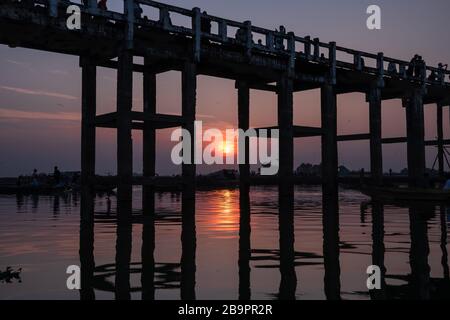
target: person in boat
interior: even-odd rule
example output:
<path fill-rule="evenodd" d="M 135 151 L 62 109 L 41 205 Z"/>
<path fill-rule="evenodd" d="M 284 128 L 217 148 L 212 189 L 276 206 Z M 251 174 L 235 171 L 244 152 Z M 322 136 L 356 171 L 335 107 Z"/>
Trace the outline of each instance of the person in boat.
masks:
<path fill-rule="evenodd" d="M 33 172 L 32 177 L 32 181 L 31 183 L 32 187 L 38 187 L 39 185 L 38 176 L 37 169 L 34 169 Z"/>
<path fill-rule="evenodd" d="M 54 168 L 53 178 L 54 178 L 55 185 L 59 185 L 61 181 L 61 173 L 56 165 Z"/>
<path fill-rule="evenodd" d="M 23 178 L 22 174 L 21 176 L 20 174 L 19 176 L 16 183 L 17 187 L 18 187 L 22 186 Z"/>
<path fill-rule="evenodd" d="M 97 8 L 102 10 L 106 10 L 104 11 L 108 10 L 107 5 L 107 0 L 100 0 L 97 5 Z"/>

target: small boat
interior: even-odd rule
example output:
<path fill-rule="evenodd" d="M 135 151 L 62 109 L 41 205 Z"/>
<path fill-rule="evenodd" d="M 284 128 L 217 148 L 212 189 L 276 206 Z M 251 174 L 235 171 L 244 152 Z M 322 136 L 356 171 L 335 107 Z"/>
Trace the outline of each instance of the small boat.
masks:
<path fill-rule="evenodd" d="M 407 188 L 377 187 L 361 187 L 361 192 L 376 199 L 382 200 L 397 201 L 423 201 L 446 202 L 450 202 L 450 191 L 435 189 Z"/>

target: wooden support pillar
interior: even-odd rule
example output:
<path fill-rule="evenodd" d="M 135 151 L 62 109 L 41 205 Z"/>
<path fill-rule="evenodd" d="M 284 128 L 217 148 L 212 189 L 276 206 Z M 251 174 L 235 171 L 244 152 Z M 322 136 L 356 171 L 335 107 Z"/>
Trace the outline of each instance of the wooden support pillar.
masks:
<path fill-rule="evenodd" d="M 249 108 L 250 98 L 250 92 L 249 87 L 247 83 L 243 81 L 237 81 L 236 86 L 238 90 L 238 127 L 244 131 L 246 131 L 249 129 L 250 121 L 250 112 Z M 239 164 L 240 177 L 241 187 L 242 185 L 241 191 L 248 192 L 250 174 L 249 151 L 249 140 L 250 139 L 246 138 L 245 147 L 243 151 L 245 154 L 245 164 Z"/>
<path fill-rule="evenodd" d="M 143 138 L 143 174 L 144 178 L 148 178 L 155 177 L 156 173 L 155 162 L 156 164 L 156 132 L 155 128 L 149 120 L 144 121 Z M 148 116 L 156 114 L 156 74 L 144 70 L 143 77 L 143 83 L 144 105 L 143 107 L 144 115 Z M 155 200 L 154 186 L 145 185 L 143 188 L 143 211 L 144 215 L 153 215 L 154 212 Z M 144 62 L 146 67 L 150 67 L 147 57 Z"/>
<path fill-rule="evenodd" d="M 116 231 L 116 252 L 115 261 L 116 265 L 115 284 L 115 300 L 131 300 L 130 268 L 132 247 L 132 223 L 127 224 L 118 224 Z"/>
<path fill-rule="evenodd" d="M 381 92 L 380 88 L 376 87 L 371 88 L 367 98 L 369 105 L 370 131 L 370 156 L 371 170 L 372 180 L 373 184 L 378 186 L 382 185 L 383 175 L 383 168 L 382 145 L 382 113 L 381 106 L 382 108 Z"/>
<path fill-rule="evenodd" d="M 324 195 L 333 195 L 338 193 L 338 161 L 337 138 L 337 102 L 335 89 L 332 85 L 327 83 L 322 86 L 321 91 L 321 107 L 322 129 L 323 130 L 322 137 L 322 169 L 323 191 Z"/>
<path fill-rule="evenodd" d="M 117 112 L 118 116 L 117 121 L 117 170 L 118 180 L 117 197 L 118 223 L 131 221 L 132 197 L 132 179 L 133 171 L 132 125 L 131 112 L 132 108 L 133 56 L 131 50 L 122 50 L 119 55 L 118 61 L 117 84 Z"/>
<path fill-rule="evenodd" d="M 423 95 L 422 88 L 416 88 L 411 93 L 409 97 L 404 99 L 404 103 L 406 106 L 407 130 L 407 143 L 408 163 L 409 183 L 411 187 L 424 187 L 425 167 L 426 164 L 425 159 L 424 124 Z"/>
<path fill-rule="evenodd" d="M 190 163 L 184 163 L 182 167 L 183 186 L 182 195 L 182 232 L 181 236 L 182 246 L 181 269 L 181 300 L 195 300 L 196 296 L 195 292 L 196 260 L 196 237 L 195 214 L 195 198 L 196 176 L 195 153 L 195 123 L 196 101 L 196 65 L 190 62 L 186 62 L 182 72 L 182 115 L 185 122 L 183 126 L 185 130 L 189 131 L 192 138 L 191 149 L 191 159 Z"/>
<path fill-rule="evenodd" d="M 293 183 L 294 142 L 293 127 L 293 80 L 284 74 L 278 83 L 278 117 L 279 139 L 279 170 L 278 174 L 279 178 L 279 186 L 280 194 L 289 197 L 293 196 L 293 188 L 290 187 Z"/>
<path fill-rule="evenodd" d="M 87 201 L 93 196 L 94 190 L 92 182 L 92 179 L 95 175 L 96 132 L 95 124 L 96 108 L 96 66 L 87 58 L 83 57 L 79 59 L 82 70 L 82 102 L 81 147 L 81 173 L 82 195 L 86 200 L 87 207 L 81 209 L 81 221 L 93 221 L 93 208 L 90 208 L 91 204 L 93 207 L 93 201 Z"/>
<path fill-rule="evenodd" d="M 184 163 L 182 167 L 183 185 L 183 198 L 194 199 L 195 195 L 196 168 L 195 163 L 195 128 L 196 98 L 196 87 L 197 83 L 196 74 L 196 65 L 190 62 L 186 62 L 182 72 L 182 115 L 185 122 L 183 128 L 189 132 L 192 138 L 191 149 L 191 159 L 190 163 Z"/>
<path fill-rule="evenodd" d="M 439 103 L 437 105 L 437 132 L 438 154 L 438 158 L 439 176 L 442 177 L 444 176 L 444 147 L 443 126 L 443 105 Z"/>

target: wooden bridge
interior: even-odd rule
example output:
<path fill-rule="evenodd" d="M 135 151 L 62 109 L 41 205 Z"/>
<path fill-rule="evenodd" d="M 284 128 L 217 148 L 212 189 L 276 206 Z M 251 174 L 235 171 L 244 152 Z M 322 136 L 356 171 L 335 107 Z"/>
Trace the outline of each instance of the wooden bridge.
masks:
<path fill-rule="evenodd" d="M 82 73 L 82 180 L 88 191 L 95 178 L 95 127 L 117 128 L 117 170 L 119 219 L 127 220 L 130 211 L 133 179 L 132 158 L 132 130 L 143 130 L 143 178 L 138 182 L 144 186 L 144 202 L 152 206 L 152 182 L 155 175 L 155 133 L 158 129 L 182 126 L 193 134 L 196 111 L 196 98 L 197 74 L 235 80 L 238 93 L 238 127 L 245 130 L 249 128 L 249 89 L 274 92 L 278 97 L 278 122 L 276 127 L 280 129 L 280 194 L 292 195 L 292 188 L 287 187 L 293 179 L 293 140 L 299 137 L 321 136 L 324 195 L 337 193 L 338 141 L 370 140 L 371 177 L 374 184 L 383 184 L 382 143 L 407 143 L 409 182 L 412 186 L 422 185 L 425 174 L 425 145 L 438 145 L 439 172 L 444 174 L 444 145 L 449 142 L 443 138 L 442 113 L 443 107 L 450 105 L 450 84 L 447 80 L 450 73 L 441 67 L 421 66 L 419 73 L 411 74 L 408 70 L 409 62 L 387 57 L 380 53 L 374 54 L 341 47 L 334 42 L 324 43 L 317 38 L 301 37 L 291 32 L 281 32 L 253 26 L 250 21 L 238 22 L 202 13 L 199 7 L 189 10 L 149 0 L 123 0 L 123 13 L 97 9 L 96 0 L 87 0 L 84 5 L 77 4 L 81 10 L 81 30 L 69 30 L 66 25 L 68 6 L 76 3 L 60 0 L 4 0 L 0 5 L 0 42 L 11 47 L 23 47 L 80 56 Z M 337 94 L 357 92 L 366 94 L 370 112 L 370 133 L 337 136 Z M 156 74 L 172 70 L 182 71 L 182 114 L 178 116 L 156 113 Z M 297 126 L 293 123 L 293 92 L 315 89 L 321 89 L 322 124 L 320 128 Z M 96 114 L 96 66 L 117 69 L 117 112 L 100 115 Z M 407 137 L 382 138 L 382 101 L 389 99 L 402 99 L 406 111 Z M 437 141 L 424 141 L 424 104 L 437 104 Z M 132 99 L 133 83 L 133 72 L 142 72 L 144 85 L 144 112 L 133 111 Z M 194 199 L 196 165 L 187 165 L 183 166 L 183 199 Z M 241 185 L 249 185 L 249 165 L 240 165 Z M 189 25 L 178 25 L 171 20 L 176 15 L 189 19 Z M 140 64 L 133 62 L 134 56 L 143 57 L 144 62 Z M 148 11 L 156 12 L 157 19 L 145 15 Z M 135 9 L 138 4 L 145 14 Z M 84 219 L 93 218 L 89 214 Z"/>

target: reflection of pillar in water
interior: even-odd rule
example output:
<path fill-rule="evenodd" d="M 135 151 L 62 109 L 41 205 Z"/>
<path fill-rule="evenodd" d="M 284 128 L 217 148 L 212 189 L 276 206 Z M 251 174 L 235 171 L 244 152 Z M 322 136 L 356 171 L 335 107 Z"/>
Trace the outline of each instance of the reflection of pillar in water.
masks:
<path fill-rule="evenodd" d="M 297 286 L 297 278 L 295 268 L 295 251 L 294 244 L 295 240 L 294 231 L 294 219 L 293 196 L 284 196 L 287 195 L 293 195 L 293 187 L 292 185 L 284 186 L 279 185 L 279 189 L 288 188 L 292 190 L 280 190 L 279 201 L 279 235 L 280 257 L 280 268 L 281 278 L 279 290 L 279 298 L 283 300 L 294 300 Z"/>
<path fill-rule="evenodd" d="M 446 211 L 446 207 L 442 206 L 440 208 L 440 214 L 441 236 L 441 242 L 440 246 L 442 251 L 442 254 L 441 263 L 443 267 L 443 273 L 444 279 L 448 280 L 450 279 L 449 272 L 448 260 L 447 243 L 447 230 Z"/>
<path fill-rule="evenodd" d="M 195 199 L 188 199 L 183 196 L 182 207 L 182 233 L 181 237 L 182 245 L 181 270 L 181 300 L 196 300 L 195 286 L 196 282 L 195 278 L 196 274 L 196 237 L 195 214 Z"/>
<path fill-rule="evenodd" d="M 142 248 L 141 252 L 142 260 L 142 273 L 141 277 L 142 291 L 142 300 L 154 300 L 155 296 L 154 278 L 155 268 L 154 252 L 155 248 L 155 233 L 154 216 L 149 214 L 143 218 L 142 243 Z"/>
<path fill-rule="evenodd" d="M 250 300 L 251 296 L 250 276 L 251 270 L 250 266 L 251 252 L 251 241 L 250 243 L 251 229 L 250 202 L 248 190 L 244 185 L 240 190 L 240 218 L 239 241 L 239 263 L 238 261 L 239 269 L 239 300 Z"/>
<path fill-rule="evenodd" d="M 92 220 L 81 220 L 80 226 L 79 251 L 81 274 L 81 281 L 80 300 L 95 300 L 95 295 L 93 287 L 93 282 L 95 266 L 94 253 L 94 221 Z M 80 217 L 93 217 L 93 197 L 81 197 L 81 204 L 80 208 L 81 212 Z"/>
<path fill-rule="evenodd" d="M 339 248 L 339 214 L 338 197 L 337 193 L 332 195 L 331 194 L 327 195 L 324 192 L 323 199 L 323 249 L 325 274 L 324 279 L 324 286 L 326 298 L 330 300 L 340 300 L 340 264 L 339 257 L 340 253 Z"/>
<path fill-rule="evenodd" d="M 130 293 L 130 263 L 131 259 L 132 239 L 132 223 L 119 223 L 117 226 L 116 253 L 116 269 L 115 288 L 116 300 L 128 300 L 131 298 Z"/>
<path fill-rule="evenodd" d="M 384 240 L 384 204 L 377 202 L 372 202 L 372 237 L 373 243 L 372 260 L 372 264 L 378 266 L 381 271 L 381 289 L 371 290 L 370 293 L 371 298 L 374 300 L 386 299 L 386 284 L 385 280 L 386 270 L 384 262 L 385 249 Z"/>
<path fill-rule="evenodd" d="M 427 222 L 424 216 L 428 213 L 434 212 L 434 206 L 415 205 L 409 208 L 410 224 L 411 244 L 410 253 L 411 279 L 411 288 L 412 298 L 417 299 L 430 299 L 430 268 L 428 264 L 429 247 L 427 231 Z"/>

